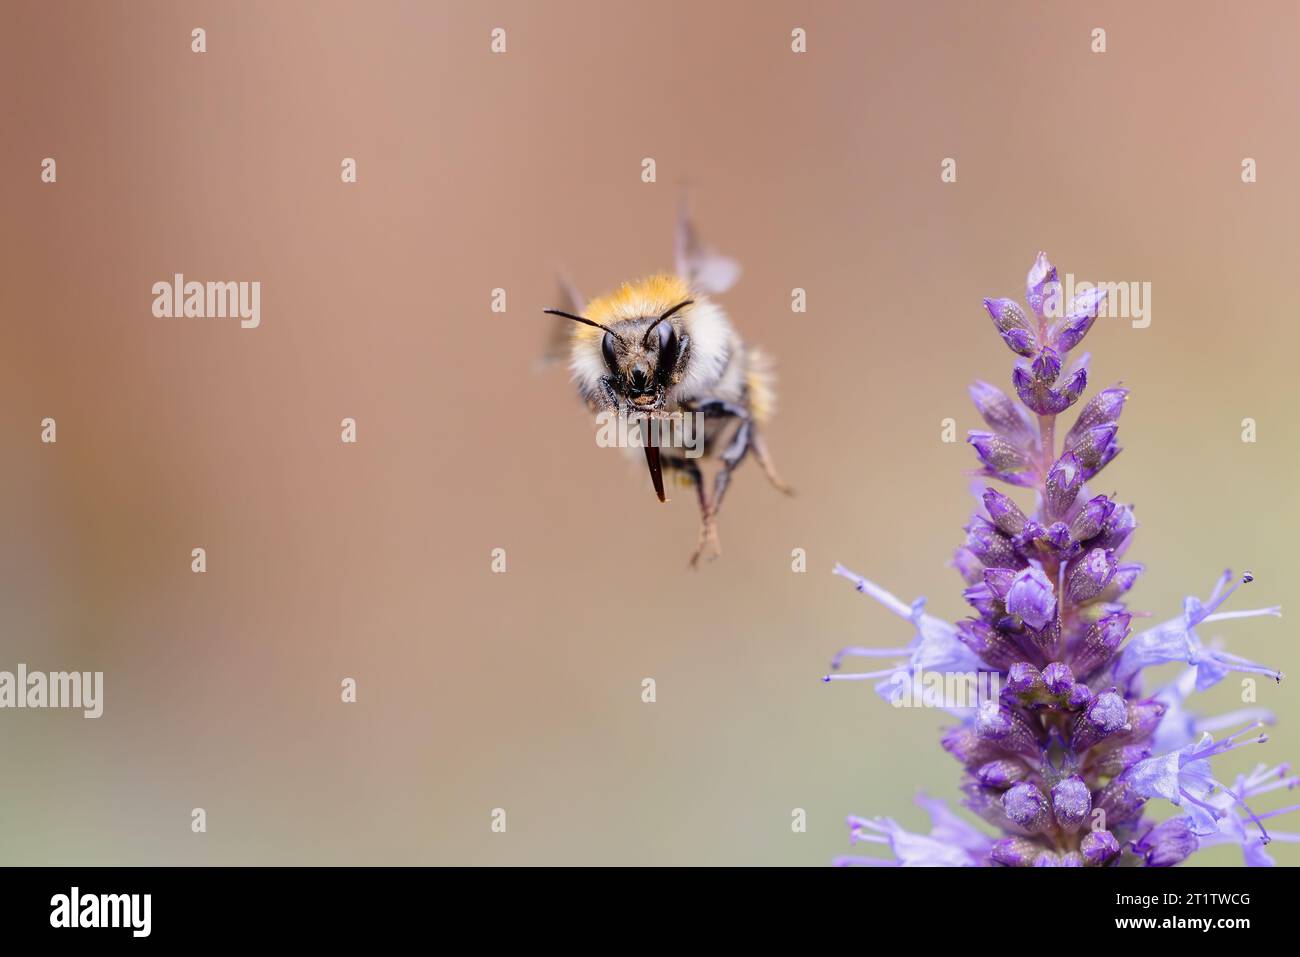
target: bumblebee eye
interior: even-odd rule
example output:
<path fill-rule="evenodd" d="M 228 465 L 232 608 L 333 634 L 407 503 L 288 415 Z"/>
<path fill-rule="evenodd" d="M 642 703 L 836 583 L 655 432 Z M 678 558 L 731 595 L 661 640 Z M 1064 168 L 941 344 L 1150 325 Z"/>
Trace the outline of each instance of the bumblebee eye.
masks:
<path fill-rule="evenodd" d="M 661 381 L 666 381 L 676 366 L 679 342 L 676 331 L 671 322 L 665 321 L 658 326 L 658 352 L 657 371 Z"/>
<path fill-rule="evenodd" d="M 602 351 L 605 362 L 608 368 L 611 373 L 617 373 L 618 369 L 617 364 L 617 360 L 614 348 L 614 337 L 610 332 L 606 332 L 603 338 L 602 345 Z"/>

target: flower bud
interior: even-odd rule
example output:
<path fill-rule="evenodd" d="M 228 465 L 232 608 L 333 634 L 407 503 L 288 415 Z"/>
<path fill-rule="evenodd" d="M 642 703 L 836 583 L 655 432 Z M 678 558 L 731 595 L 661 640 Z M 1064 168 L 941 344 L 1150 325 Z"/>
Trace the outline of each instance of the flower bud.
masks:
<path fill-rule="evenodd" d="M 1063 522 L 1055 522 L 1042 533 L 1041 540 L 1059 552 L 1066 552 L 1075 544 L 1068 525 Z"/>
<path fill-rule="evenodd" d="M 1098 470 L 1107 461 L 1106 454 L 1113 446 L 1118 427 L 1116 423 L 1107 423 L 1084 430 L 1078 437 L 1075 443 L 1068 447 L 1077 457 L 1086 470 Z"/>
<path fill-rule="evenodd" d="M 963 590 L 963 598 L 985 619 L 991 620 L 995 619 L 1004 613 L 1004 607 L 1002 599 L 995 595 L 989 586 L 984 583 L 980 583 Z"/>
<path fill-rule="evenodd" d="M 1028 782 L 1014 784 L 1003 796 L 1003 809 L 1009 819 L 1017 825 L 1030 833 L 1038 833 L 1050 825 L 1051 816 L 1048 800 L 1037 786 Z"/>
<path fill-rule="evenodd" d="M 1123 697 L 1114 691 L 1107 691 L 1096 696 L 1081 715 L 1075 718 L 1071 731 L 1070 745 L 1077 755 L 1107 737 L 1130 729 L 1128 718 L 1128 707 Z"/>
<path fill-rule="evenodd" d="M 1094 548 L 1085 555 L 1071 563 L 1066 575 L 1066 597 L 1073 604 L 1080 604 L 1088 601 L 1097 596 L 1111 580 L 1117 564 L 1113 553 L 1101 548 Z"/>
<path fill-rule="evenodd" d="M 1061 293 L 1056 268 L 1047 258 L 1045 253 L 1040 251 L 1037 256 L 1027 275 L 1026 283 L 1027 301 L 1034 313 L 1043 317 L 1045 306 L 1052 297 L 1059 297 Z"/>
<path fill-rule="evenodd" d="M 1018 535 L 1023 531 L 1028 518 L 1009 497 L 990 487 L 983 492 L 983 503 L 994 525 L 1003 533 L 1010 536 Z"/>
<path fill-rule="evenodd" d="M 1141 815 L 1146 800 L 1125 778 L 1116 778 L 1100 789 L 1094 796 L 1093 805 L 1103 811 L 1108 827 L 1119 827 L 1134 821 Z"/>
<path fill-rule="evenodd" d="M 1037 631 L 1027 630 L 1027 637 L 1029 641 L 1045 661 L 1053 661 L 1059 659 L 1061 652 L 1061 624 L 1059 618 L 1053 617 L 1047 624 Z"/>
<path fill-rule="evenodd" d="M 1084 822 L 1091 810 L 1091 793 L 1082 778 L 1078 776 L 1071 776 L 1060 781 L 1051 790 L 1052 811 L 1058 824 L 1066 832 L 1073 832 Z"/>
<path fill-rule="evenodd" d="M 974 774 L 980 783 L 988 787 L 1005 789 L 1026 779 L 1029 774 L 1028 768 L 1019 760 L 1002 758 L 984 764 Z"/>
<path fill-rule="evenodd" d="M 1167 710 L 1165 704 L 1155 699 L 1146 699 L 1129 703 L 1128 723 L 1131 727 L 1130 736 L 1135 740 L 1141 740 L 1153 734 L 1163 718 Z"/>
<path fill-rule="evenodd" d="M 1128 634 L 1132 616 L 1124 611 L 1105 616 L 1089 627 L 1077 649 L 1073 661 L 1074 669 L 1082 676 L 1087 676 L 1102 667 L 1110 661 Z"/>
<path fill-rule="evenodd" d="M 1092 327 L 1106 294 L 1104 290 L 1094 287 L 1076 295 L 1070 305 L 1064 318 L 1054 326 L 1050 337 L 1059 351 L 1065 353 L 1076 347 Z"/>
<path fill-rule="evenodd" d="M 1049 348 L 1043 348 L 1033 360 L 1031 364 L 1031 370 L 1034 378 L 1048 385 L 1053 384 L 1059 375 L 1061 368 L 1061 362 L 1057 353 Z"/>
<path fill-rule="evenodd" d="M 1047 476 L 1045 490 L 1049 515 L 1063 515 L 1074 501 L 1083 483 L 1083 471 L 1081 462 L 1076 455 L 1067 451 L 1050 468 Z"/>
<path fill-rule="evenodd" d="M 1025 652 L 1009 637 L 983 621 L 967 619 L 957 623 L 957 639 L 989 666 L 1001 670 L 1005 670 L 1018 661 L 1023 660 Z"/>
<path fill-rule="evenodd" d="M 1145 570 L 1145 566 L 1140 563 L 1119 563 L 1114 575 L 1102 594 L 1098 596 L 1098 601 L 1113 602 L 1117 601 L 1132 588 L 1140 574 Z"/>
<path fill-rule="evenodd" d="M 1069 448 L 1078 442 L 1084 432 L 1097 425 L 1114 424 L 1119 419 L 1130 391 L 1116 386 L 1101 391 L 1084 405 L 1065 439 L 1064 447 Z"/>
<path fill-rule="evenodd" d="M 1017 394 L 1030 410 L 1040 415 L 1054 415 L 1063 412 L 1076 402 L 1086 387 L 1087 375 L 1085 368 L 1078 368 L 1068 377 L 1064 385 L 1058 390 L 1051 387 L 1050 382 L 1036 375 L 1033 369 L 1019 363 L 1013 370 L 1012 381 Z M 1059 371 L 1059 362 L 1055 365 Z M 1049 364 L 1046 369 L 1052 371 Z"/>
<path fill-rule="evenodd" d="M 995 599 L 1001 602 L 1005 602 L 1011 586 L 1015 579 L 1017 573 L 1011 568 L 986 568 L 983 575 L 983 582 Z"/>
<path fill-rule="evenodd" d="M 1074 539 L 1081 542 L 1092 538 L 1098 534 L 1115 506 L 1107 496 L 1099 495 L 1084 503 L 1070 523 L 1069 530 Z"/>
<path fill-rule="evenodd" d="M 1030 356 L 1037 350 L 1038 344 L 1035 326 L 1015 302 L 1009 299 L 986 299 L 984 305 L 1004 341 L 1012 351 L 1023 356 Z"/>
<path fill-rule="evenodd" d="M 1008 753 L 1021 755 L 1037 761 L 1041 756 L 1041 746 L 1028 722 L 1020 713 L 1005 705 L 997 709 L 982 708 L 977 711 L 974 725 L 976 733 L 980 739 L 995 745 Z"/>
<path fill-rule="evenodd" d="M 974 585 L 982 581 L 984 566 L 970 551 L 963 546 L 955 550 L 951 563 L 968 585 Z"/>
<path fill-rule="evenodd" d="M 1109 830 L 1097 829 L 1091 831 L 1082 838 L 1080 844 L 1080 852 L 1087 866 L 1104 866 L 1108 864 L 1118 856 L 1120 852 L 1119 843 Z"/>
<path fill-rule="evenodd" d="M 1070 668 L 1062 662 L 1051 662 L 1043 669 L 1042 674 L 1044 685 L 1048 693 L 1054 696 L 1068 695 L 1074 686 L 1073 676 Z"/>
<path fill-rule="evenodd" d="M 1179 864 L 1199 848 L 1199 840 L 1192 830 L 1190 818 L 1184 816 L 1170 819 L 1153 828 L 1134 844 L 1134 851 L 1145 860 L 1147 866 L 1158 867 L 1167 867 Z"/>
<path fill-rule="evenodd" d="M 1027 470 L 1031 463 L 1023 450 L 997 433 L 974 430 L 968 433 L 967 442 L 973 446 L 981 462 L 994 473 L 1012 473 Z"/>
<path fill-rule="evenodd" d="M 1140 760 L 1150 757 L 1152 751 L 1147 747 L 1135 744 L 1117 747 L 1107 751 L 1094 761 L 1092 766 L 1096 774 L 1102 777 L 1111 778 L 1118 776 Z"/>
<path fill-rule="evenodd" d="M 1007 594 L 1006 607 L 1008 612 L 1019 617 L 1033 629 L 1040 630 L 1056 617 L 1056 595 L 1052 584 L 1040 568 L 1028 567 L 1017 573 Z"/>
<path fill-rule="evenodd" d="M 941 735 L 941 746 L 965 766 L 978 766 L 1001 757 L 1001 750 L 991 743 L 980 738 L 972 728 L 966 725 L 959 725 L 948 729 Z"/>
<path fill-rule="evenodd" d="M 1036 447 L 1038 440 L 1037 427 L 1020 406 L 998 388 L 984 381 L 977 381 L 969 387 L 969 394 L 978 411 L 990 429 L 1001 434 L 1012 443 L 1026 449 Z"/>
<path fill-rule="evenodd" d="M 1124 546 L 1133 532 L 1138 526 L 1131 507 L 1117 504 L 1108 515 L 1098 534 L 1097 546 L 1113 550 L 1118 550 Z"/>
<path fill-rule="evenodd" d="M 1045 848 L 1037 842 L 1025 837 L 1010 837 L 995 841 L 990 850 L 990 859 L 999 865 L 1017 867 L 1032 866 L 1035 860 L 1045 852 Z"/>
<path fill-rule="evenodd" d="M 1026 695 L 1045 690 L 1040 671 L 1028 662 L 1020 661 L 1012 664 L 1008 671 L 1006 689 L 1015 694 Z"/>
<path fill-rule="evenodd" d="M 1027 563 L 1017 554 L 1010 539 L 982 518 L 975 517 L 966 529 L 967 533 L 966 547 L 982 562 L 988 567 L 998 567 L 1021 568 Z"/>

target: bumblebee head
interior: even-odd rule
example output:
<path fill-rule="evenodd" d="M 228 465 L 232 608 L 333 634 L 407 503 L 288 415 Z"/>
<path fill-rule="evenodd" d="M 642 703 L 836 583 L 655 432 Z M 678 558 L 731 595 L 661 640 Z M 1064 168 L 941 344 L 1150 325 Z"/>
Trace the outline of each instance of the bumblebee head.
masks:
<path fill-rule="evenodd" d="M 677 370 L 683 346 L 682 338 L 672 320 L 673 316 L 694 302 L 688 298 L 657 316 L 645 316 L 621 320 L 610 325 L 605 325 L 584 317 L 557 310 L 544 310 L 550 314 L 559 316 L 602 330 L 600 349 L 611 387 L 615 392 L 635 409 L 643 411 L 656 411 L 664 406 L 667 391 Z"/>

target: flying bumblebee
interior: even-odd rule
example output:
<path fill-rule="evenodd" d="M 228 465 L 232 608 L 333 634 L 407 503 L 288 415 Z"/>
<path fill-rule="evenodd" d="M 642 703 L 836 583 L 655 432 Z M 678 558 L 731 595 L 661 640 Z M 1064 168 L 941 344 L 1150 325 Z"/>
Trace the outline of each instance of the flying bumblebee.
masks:
<path fill-rule="evenodd" d="M 743 341 L 721 307 L 707 297 L 728 291 L 741 273 L 737 263 L 701 245 L 683 208 L 677 227 L 676 274 L 661 274 L 625 284 L 612 293 L 583 303 L 571 287 L 565 286 L 565 308 L 544 310 L 567 321 L 553 333 L 551 354 L 567 350 L 568 364 L 581 398 L 593 412 L 628 416 L 643 423 L 691 413 L 704 427 L 695 458 L 665 444 L 647 429 L 643 443 L 648 470 L 658 499 L 666 502 L 663 472 L 673 474 L 696 491 L 701 519 L 700 537 L 689 562 L 693 568 L 704 554 L 713 559 L 722 553 L 716 520 L 733 473 L 751 451 L 770 483 L 785 495 L 792 491 L 778 476 L 761 434 L 774 411 L 775 395 L 770 361 L 764 353 Z M 699 462 L 717 461 L 711 492 Z"/>

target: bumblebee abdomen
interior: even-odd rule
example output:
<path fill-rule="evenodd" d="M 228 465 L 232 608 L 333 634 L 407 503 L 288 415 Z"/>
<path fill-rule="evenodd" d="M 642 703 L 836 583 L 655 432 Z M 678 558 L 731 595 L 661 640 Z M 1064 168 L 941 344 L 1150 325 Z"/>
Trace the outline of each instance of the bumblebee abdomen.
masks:
<path fill-rule="evenodd" d="M 775 377 L 772 359 L 761 350 L 751 346 L 747 349 L 746 358 L 745 383 L 748 402 L 751 414 L 757 424 L 764 424 L 770 420 L 776 409 Z"/>

